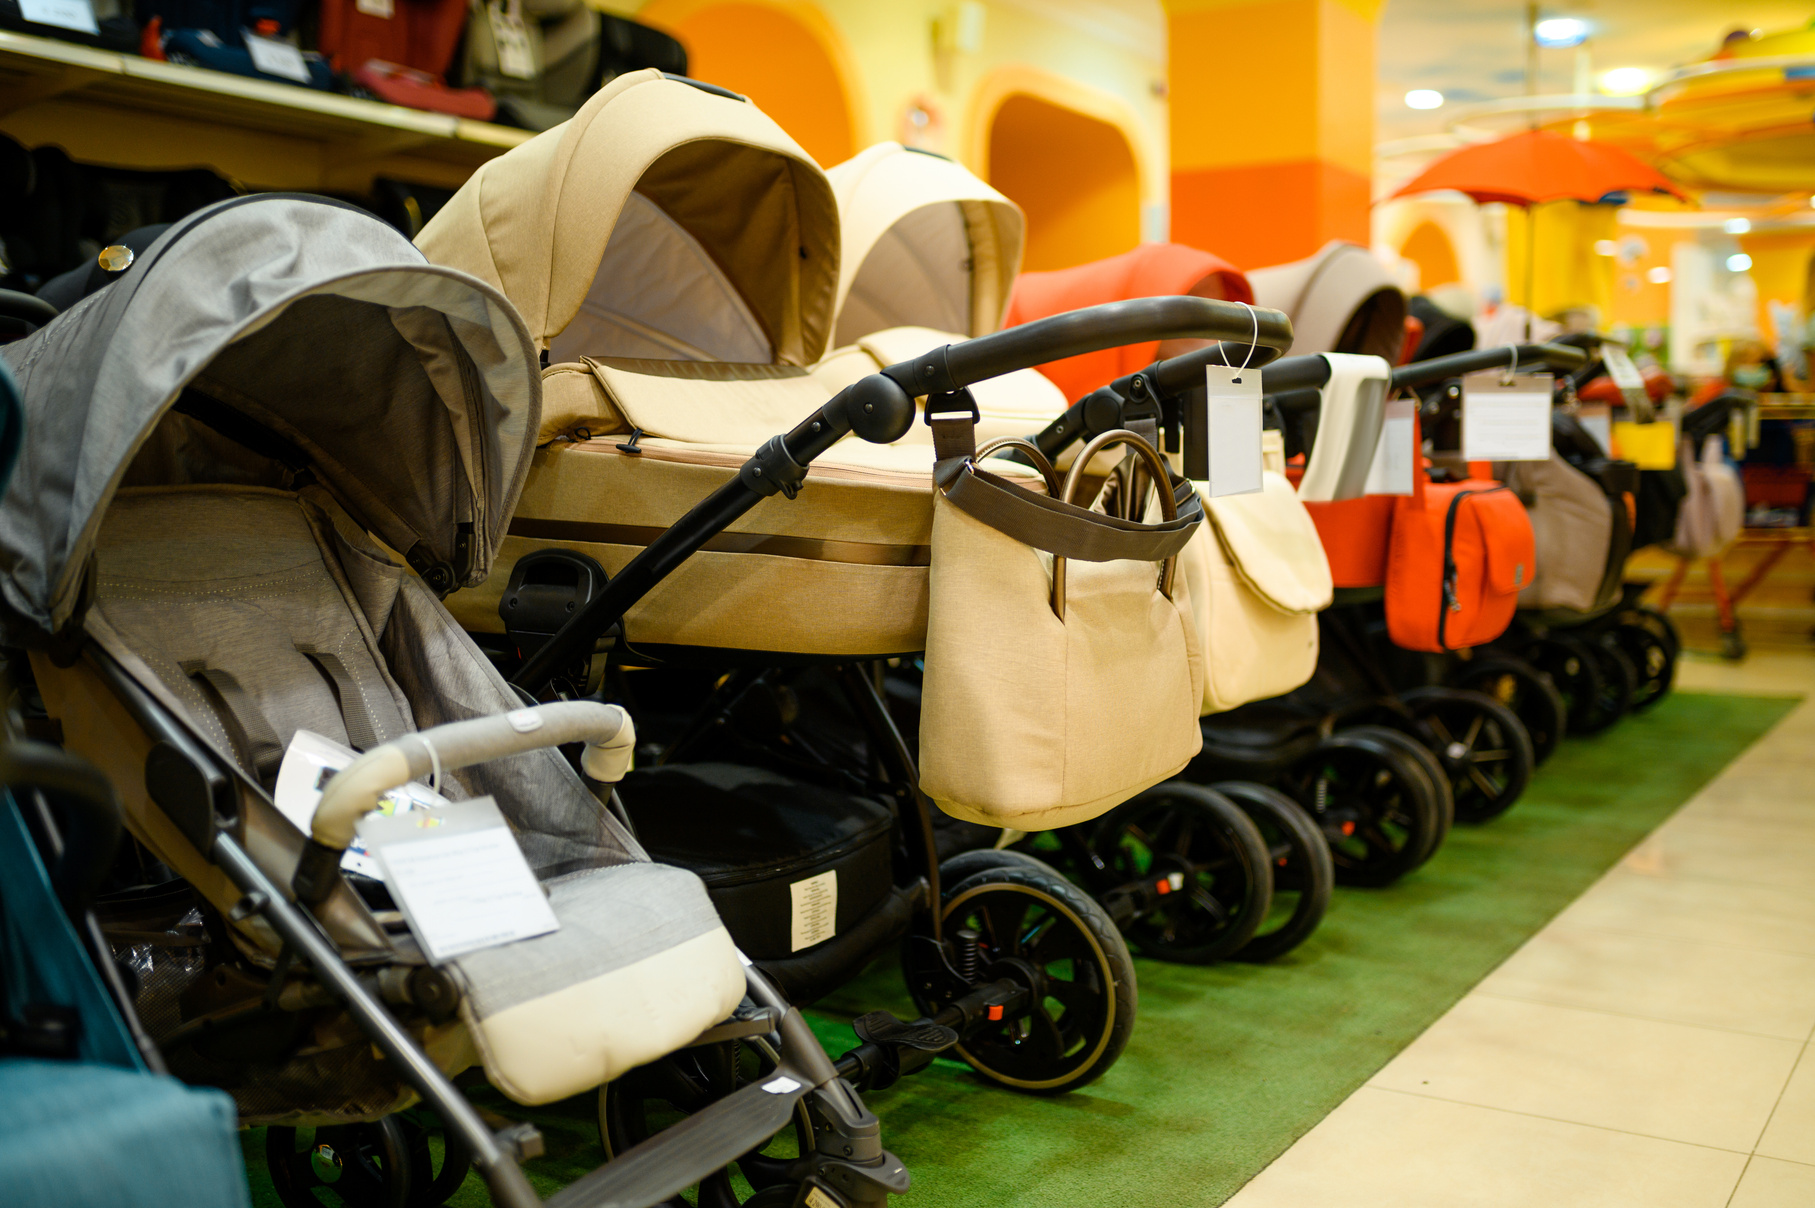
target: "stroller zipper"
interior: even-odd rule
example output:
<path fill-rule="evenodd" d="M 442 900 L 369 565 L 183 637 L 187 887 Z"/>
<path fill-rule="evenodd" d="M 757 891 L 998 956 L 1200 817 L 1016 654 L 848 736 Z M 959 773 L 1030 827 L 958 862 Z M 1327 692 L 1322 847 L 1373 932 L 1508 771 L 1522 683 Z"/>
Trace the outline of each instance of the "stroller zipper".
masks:
<path fill-rule="evenodd" d="M 1457 590 L 1458 569 L 1455 562 L 1453 543 L 1456 524 L 1461 504 L 1469 497 L 1510 489 L 1502 485 L 1491 488 L 1458 492 L 1449 505 L 1446 517 L 1443 552 L 1443 567 L 1437 628 L 1437 640 L 1440 648 L 1449 649 L 1446 634 L 1448 612 L 1462 610 Z"/>

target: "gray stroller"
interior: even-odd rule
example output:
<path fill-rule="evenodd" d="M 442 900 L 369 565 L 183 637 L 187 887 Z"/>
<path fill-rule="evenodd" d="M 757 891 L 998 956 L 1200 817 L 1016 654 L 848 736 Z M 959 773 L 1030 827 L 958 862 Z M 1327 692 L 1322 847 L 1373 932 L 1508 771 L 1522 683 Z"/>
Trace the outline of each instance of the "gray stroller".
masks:
<path fill-rule="evenodd" d="M 420 1101 L 443 1122 L 447 1152 L 471 1158 L 501 1206 L 539 1202 L 518 1164 L 542 1143 L 528 1125 L 490 1126 L 449 1079 L 474 1067 L 516 1103 L 537 1104 L 575 1095 L 685 1046 L 741 1039 L 763 1067 L 746 1085 L 576 1182 L 554 1199 L 562 1205 L 653 1205 L 714 1174 L 793 1124 L 799 1152 L 769 1171 L 763 1203 L 878 1204 L 908 1185 L 905 1171 L 880 1145 L 877 1126 L 794 1011 L 742 960 L 694 874 L 650 862 L 613 810 L 634 737 L 621 709 L 586 701 L 526 707 L 444 610 L 436 593 L 485 579 L 524 481 L 540 416 L 535 348 L 511 304 L 476 278 L 427 264 L 404 238 L 363 212 L 322 198 L 270 195 L 226 201 L 174 225 L 124 275 L 3 353 L 21 382 L 29 436 L 0 512 L 0 622 L 23 697 L 43 701 L 37 726 L 106 771 L 142 857 L 137 887 L 103 903 L 103 927 L 141 973 L 136 1006 L 174 1073 L 231 1091 L 244 1124 L 373 1130 L 360 1154 L 373 1203 L 426 1203 L 451 1190 L 406 1154 L 392 1114 Z M 492 798 L 551 905 L 558 930 L 431 962 L 384 883 L 341 871 L 356 825 L 386 792 L 425 777 L 449 800 Z M 273 799 L 285 753 L 301 730 L 365 753 L 323 785 L 306 833 Z M 578 772 L 558 748 L 578 744 Z"/>

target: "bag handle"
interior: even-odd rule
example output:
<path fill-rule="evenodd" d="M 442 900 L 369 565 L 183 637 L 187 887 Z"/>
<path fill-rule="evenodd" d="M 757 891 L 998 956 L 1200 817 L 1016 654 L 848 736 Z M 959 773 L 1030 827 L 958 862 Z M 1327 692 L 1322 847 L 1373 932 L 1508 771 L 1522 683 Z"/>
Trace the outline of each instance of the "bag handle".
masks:
<path fill-rule="evenodd" d="M 990 442 L 975 452 L 975 459 L 980 460 L 993 456 L 998 449 L 1012 448 L 1025 454 L 1045 480 L 1049 496 L 1056 499 L 1061 495 L 1061 483 L 1058 474 L 1051 462 L 1035 443 L 1028 439 L 1019 437 L 1002 437 Z"/>
<path fill-rule="evenodd" d="M 1155 493 L 1159 497 L 1163 522 L 1169 524 L 1177 522 L 1177 502 L 1171 490 L 1169 466 L 1150 443 L 1134 432 L 1124 429 L 1113 429 L 1092 439 L 1078 455 L 1064 481 L 1060 494 L 1060 502 L 1075 506 L 1073 497 L 1082 481 L 1084 469 L 1097 454 L 1110 447 L 1124 444 L 1142 461 L 1156 485 Z M 1053 557 L 1052 584 L 1052 605 L 1055 616 L 1062 621 L 1065 615 L 1066 593 L 1066 557 L 1056 552 Z M 1172 600 L 1177 551 L 1164 558 L 1159 581 L 1159 590 L 1168 600 Z M 1131 499 L 1129 506 L 1131 513 L 1134 507 Z"/>

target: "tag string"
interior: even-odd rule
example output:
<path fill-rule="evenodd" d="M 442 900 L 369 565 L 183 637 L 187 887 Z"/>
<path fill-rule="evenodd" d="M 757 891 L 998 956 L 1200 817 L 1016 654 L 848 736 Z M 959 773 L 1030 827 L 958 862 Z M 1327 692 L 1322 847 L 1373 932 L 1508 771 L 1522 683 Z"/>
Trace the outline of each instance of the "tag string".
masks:
<path fill-rule="evenodd" d="M 1506 346 L 1511 352 L 1511 361 L 1502 378 L 1502 385 L 1510 385 L 1517 373 L 1518 359 L 1518 344 L 1510 343 Z"/>
<path fill-rule="evenodd" d="M 442 771 L 441 764 L 436 748 L 430 739 L 425 736 L 419 736 L 422 743 L 429 755 L 431 764 L 431 774 L 429 786 L 432 792 L 440 796 Z"/>
<path fill-rule="evenodd" d="M 1244 306 L 1250 315 L 1253 326 L 1253 334 L 1249 343 L 1243 365 L 1236 370 L 1236 376 L 1231 379 L 1233 384 L 1239 384 L 1243 381 L 1240 375 L 1246 371 L 1250 364 L 1254 350 L 1258 343 L 1258 317 L 1252 305 L 1244 301 L 1239 303 Z M 1225 367 L 1234 368 L 1227 363 L 1226 342 L 1219 342 L 1218 351 Z"/>

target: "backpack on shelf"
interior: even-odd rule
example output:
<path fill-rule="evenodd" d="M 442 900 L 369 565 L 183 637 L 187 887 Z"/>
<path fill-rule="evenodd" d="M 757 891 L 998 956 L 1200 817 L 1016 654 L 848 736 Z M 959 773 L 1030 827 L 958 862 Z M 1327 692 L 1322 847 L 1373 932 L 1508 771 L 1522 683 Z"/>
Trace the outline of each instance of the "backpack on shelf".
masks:
<path fill-rule="evenodd" d="M 459 73 L 461 82 L 486 88 L 498 100 L 499 121 L 539 132 L 568 119 L 588 97 L 619 74 L 651 67 L 681 76 L 688 68 L 685 48 L 671 36 L 638 22 L 600 13 L 579 0 L 472 0 Z"/>
<path fill-rule="evenodd" d="M 466 16 L 466 0 L 320 0 L 318 46 L 335 67 L 380 100 L 412 108 L 483 121 L 492 120 L 496 107 L 491 94 L 479 87 L 450 87 L 445 78 L 459 45 Z"/>
<path fill-rule="evenodd" d="M 298 50 L 294 43 L 300 0 L 139 0 L 136 14 L 143 28 L 140 50 L 146 57 L 206 68 L 251 78 L 332 91 L 336 84 L 333 71 L 321 54 Z"/>

